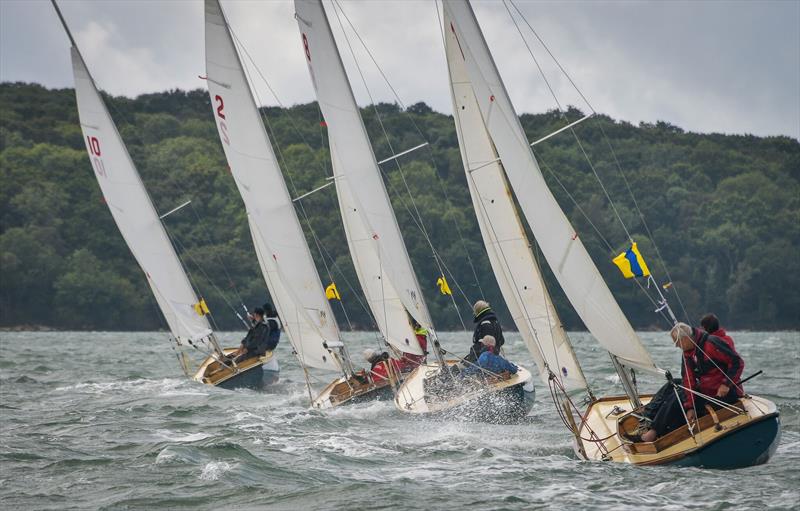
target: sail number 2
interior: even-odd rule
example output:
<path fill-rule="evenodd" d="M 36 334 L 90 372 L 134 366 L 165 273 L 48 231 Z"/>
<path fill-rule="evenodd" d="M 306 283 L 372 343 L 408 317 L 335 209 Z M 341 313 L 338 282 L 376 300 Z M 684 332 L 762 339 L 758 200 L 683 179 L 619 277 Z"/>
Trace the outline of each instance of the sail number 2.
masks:
<path fill-rule="evenodd" d="M 219 119 L 219 128 L 223 141 L 226 145 L 230 145 L 230 140 L 228 134 L 227 126 L 225 121 L 226 117 L 224 111 L 224 103 L 223 98 L 219 95 L 215 95 L 215 102 L 217 103 L 216 112 L 217 116 Z"/>
<path fill-rule="evenodd" d="M 101 156 L 100 142 L 97 137 L 91 136 L 87 136 L 87 148 L 89 152 L 93 168 L 98 175 L 105 177 L 107 176 Z"/>

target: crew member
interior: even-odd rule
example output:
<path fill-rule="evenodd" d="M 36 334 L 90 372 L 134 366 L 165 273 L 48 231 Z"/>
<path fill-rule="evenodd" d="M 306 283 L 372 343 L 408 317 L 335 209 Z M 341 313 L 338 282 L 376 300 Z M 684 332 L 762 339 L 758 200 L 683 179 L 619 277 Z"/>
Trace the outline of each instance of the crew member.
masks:
<path fill-rule="evenodd" d="M 493 336 L 487 335 L 479 342 L 485 347 L 479 356 L 475 365 L 470 365 L 461 373 L 465 375 L 476 374 L 484 370 L 494 375 L 499 375 L 503 373 L 516 374 L 518 370 L 517 366 L 510 362 L 500 355 L 495 354 L 496 340 Z"/>
<path fill-rule="evenodd" d="M 265 312 L 263 308 L 257 306 L 250 315 L 252 321 L 252 325 L 244 339 L 242 341 L 239 349 L 231 355 L 234 357 L 234 362 L 238 364 L 245 360 L 260 356 L 266 353 L 269 339 L 269 328 L 264 321 Z"/>
<path fill-rule="evenodd" d="M 658 392 L 663 398 L 652 416 L 652 427 L 641 436 L 641 441 L 650 442 L 687 422 L 691 423 L 706 413 L 705 404 L 715 405 L 710 398 L 727 403 L 734 403 L 744 394 L 740 381 L 745 362 L 734 349 L 732 339 L 711 335 L 707 332 L 679 322 L 671 331 L 673 341 L 682 351 L 682 384 L 687 390 L 679 393 L 680 400 L 672 388 L 664 387 Z M 717 323 L 715 331 L 720 331 Z"/>
<path fill-rule="evenodd" d="M 276 311 L 270 302 L 266 302 L 263 307 L 265 313 L 265 317 L 264 321 L 268 327 L 269 331 L 266 344 L 266 351 L 274 351 L 279 342 L 282 329 L 282 325 Z"/>
<path fill-rule="evenodd" d="M 468 362 L 474 363 L 486 347 L 480 341 L 487 335 L 491 336 L 496 340 L 496 344 L 492 351 L 497 355 L 504 343 L 504 339 L 501 326 L 494 312 L 487 301 L 482 300 L 478 300 L 473 306 L 475 328 L 473 336 L 473 343 L 469 353 L 464 359 Z"/>

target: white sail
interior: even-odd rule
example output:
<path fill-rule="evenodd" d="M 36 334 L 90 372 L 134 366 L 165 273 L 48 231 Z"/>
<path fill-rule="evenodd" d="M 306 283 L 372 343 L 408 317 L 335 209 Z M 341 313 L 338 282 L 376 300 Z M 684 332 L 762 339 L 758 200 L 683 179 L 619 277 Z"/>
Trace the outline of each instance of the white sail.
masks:
<path fill-rule="evenodd" d="M 318 1 L 296 0 L 295 6 L 303 47 L 321 110 L 328 129 L 331 155 L 339 200 L 349 246 L 358 277 L 379 328 L 388 342 L 403 352 L 422 354 L 408 320 L 406 310 L 425 328 L 432 328 L 432 323 L 408 255 L 365 128 L 322 4 Z"/>
<path fill-rule="evenodd" d="M 460 0 L 443 0 L 446 28 L 454 33 L 485 125 L 526 218 L 545 257 L 566 295 L 586 326 L 601 345 L 627 365 L 649 370 L 656 370 L 654 363 L 614 298 L 581 241 L 550 191 L 539 168 L 470 5 Z"/>
<path fill-rule="evenodd" d="M 544 283 L 541 273 L 532 253 L 531 246 L 517 213 L 507 181 L 490 137 L 486 130 L 455 34 L 447 29 L 445 33 L 446 53 L 449 71 L 455 124 L 470 193 L 482 236 L 492 268 L 510 313 L 538 368 L 542 381 L 548 383 L 550 371 L 556 373 L 567 390 L 585 389 L 587 385 L 572 348 Z"/>
<path fill-rule="evenodd" d="M 333 313 L 327 300 L 289 193 L 250 89 L 224 15 L 217 0 L 205 0 L 206 71 L 209 92 L 220 138 L 231 171 L 246 208 L 252 237 L 262 272 L 289 339 L 303 365 L 324 369 L 339 370 L 339 366 L 323 344 L 328 341 L 338 341 L 340 337 Z"/>
<path fill-rule="evenodd" d="M 179 342 L 196 341 L 211 335 L 212 331 L 206 317 L 196 314 L 194 307 L 198 300 L 179 259 L 112 119 L 77 48 L 73 44 L 71 51 L 78 111 L 82 131 L 92 165 L 105 200 L 120 231 L 134 257 L 144 272 L 172 334 Z"/>

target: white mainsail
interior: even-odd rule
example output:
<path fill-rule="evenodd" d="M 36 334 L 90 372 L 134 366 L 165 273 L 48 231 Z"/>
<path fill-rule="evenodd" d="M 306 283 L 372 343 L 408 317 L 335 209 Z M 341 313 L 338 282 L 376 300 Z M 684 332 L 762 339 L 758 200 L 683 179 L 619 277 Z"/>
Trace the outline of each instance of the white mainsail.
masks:
<path fill-rule="evenodd" d="M 101 96 L 98 91 L 78 49 L 73 42 L 71 53 L 79 118 L 88 153 L 97 179 L 106 202 L 118 228 L 135 258 L 144 272 L 172 334 L 179 343 L 198 341 L 211 335 L 212 331 L 206 317 L 196 313 L 194 307 L 198 300 L 181 263 Z"/>
<path fill-rule="evenodd" d="M 339 365 L 323 344 L 340 339 L 338 327 L 322 286 L 293 204 L 251 91 L 224 15 L 217 0 L 205 0 L 206 71 L 209 93 L 222 145 L 231 171 L 246 208 L 251 233 L 262 272 L 289 339 L 300 360 L 304 365 L 322 369 L 339 370 Z"/>
<path fill-rule="evenodd" d="M 544 283 L 541 273 L 532 253 L 531 246 L 517 213 L 507 181 L 490 137 L 486 130 L 455 34 L 449 30 L 445 30 L 445 43 L 453 104 L 454 119 L 468 185 L 482 236 L 492 268 L 508 308 L 516 325 L 539 369 L 540 377 L 547 384 L 551 371 L 557 374 L 567 390 L 586 389 L 587 383 Z M 445 28 L 450 22 L 445 15 Z"/>
<path fill-rule="evenodd" d="M 425 328 L 432 329 L 432 323 L 404 243 L 365 128 L 323 7 L 320 1 L 295 0 L 295 8 L 306 58 L 321 110 L 328 129 L 334 176 L 347 239 L 358 277 L 380 331 L 391 345 L 407 353 L 423 354 L 407 318 L 407 312 Z"/>
<path fill-rule="evenodd" d="M 601 345 L 626 365 L 652 371 L 658 370 L 614 298 L 581 241 L 550 191 L 539 168 L 470 5 L 460 0 L 443 0 L 446 29 L 454 33 L 485 125 L 526 218 L 545 257 L 566 295 L 586 326 Z"/>

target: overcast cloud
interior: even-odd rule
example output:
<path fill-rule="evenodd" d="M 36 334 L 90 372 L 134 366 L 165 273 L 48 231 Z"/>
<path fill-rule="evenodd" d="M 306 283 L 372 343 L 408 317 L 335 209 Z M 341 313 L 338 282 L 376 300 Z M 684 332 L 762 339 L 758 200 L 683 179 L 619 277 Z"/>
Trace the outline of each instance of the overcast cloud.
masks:
<path fill-rule="evenodd" d="M 693 131 L 800 136 L 800 1 L 601 2 L 603 1 L 516 1 L 520 9 L 567 69 L 597 111 L 632 122 L 664 120 Z M 66 0 L 60 4 L 88 65 L 100 87 L 113 94 L 130 96 L 174 88 L 190 89 L 206 86 L 197 76 L 204 74 L 203 7 L 199 0 L 88 1 Z M 451 108 L 442 46 L 435 5 L 432 1 L 345 1 L 341 4 L 406 105 L 423 100 L 438 111 L 449 113 Z M 285 105 L 314 100 L 290 1 L 221 0 L 232 27 Z M 72 87 L 67 40 L 49 3 L 41 0 L 0 0 L 0 80 L 38 82 L 50 87 Z M 554 102 L 501 1 L 474 2 L 475 10 L 518 112 L 540 112 L 554 107 Z M 557 73 L 540 46 L 533 46 L 562 103 L 585 107 L 564 77 Z M 393 96 L 365 55 L 354 45 L 374 98 L 392 101 Z M 360 104 L 370 101 L 356 73 L 334 14 L 326 2 Z M 263 104 L 278 103 L 260 80 L 254 84 Z"/>

